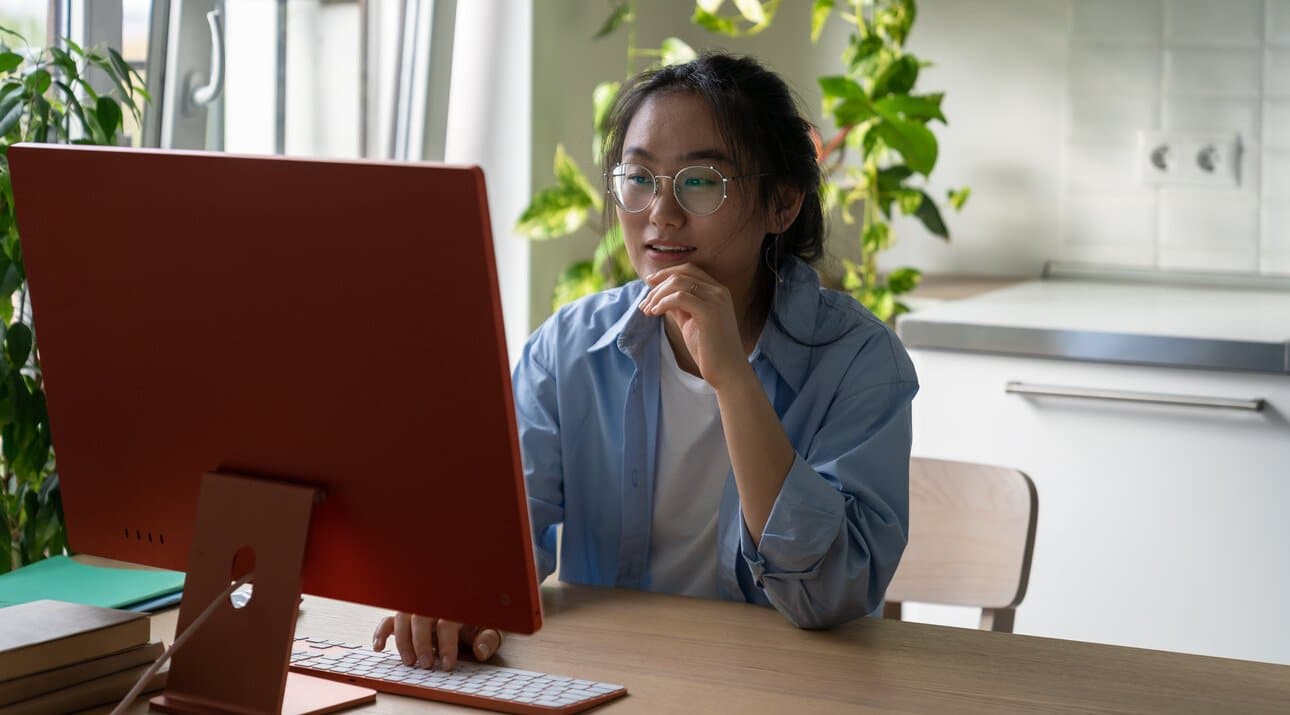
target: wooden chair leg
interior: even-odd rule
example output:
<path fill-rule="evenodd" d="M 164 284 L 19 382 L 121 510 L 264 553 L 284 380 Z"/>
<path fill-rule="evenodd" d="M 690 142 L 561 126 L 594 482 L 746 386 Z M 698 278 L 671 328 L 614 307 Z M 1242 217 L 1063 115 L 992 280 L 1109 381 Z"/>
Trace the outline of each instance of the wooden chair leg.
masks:
<path fill-rule="evenodd" d="M 1011 608 L 995 609 L 983 608 L 980 621 L 980 629 L 1000 632 L 1013 633 L 1015 617 L 1015 609 Z"/>
<path fill-rule="evenodd" d="M 884 603 L 883 617 L 887 619 L 901 620 L 902 616 L 902 604 L 899 602 L 888 601 Z"/>

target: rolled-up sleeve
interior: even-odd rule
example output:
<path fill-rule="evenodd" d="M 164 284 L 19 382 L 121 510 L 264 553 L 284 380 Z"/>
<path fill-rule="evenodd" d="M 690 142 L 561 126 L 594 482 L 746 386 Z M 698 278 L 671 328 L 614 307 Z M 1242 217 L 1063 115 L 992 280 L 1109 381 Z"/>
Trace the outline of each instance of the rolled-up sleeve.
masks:
<path fill-rule="evenodd" d="M 518 429 L 539 583 L 552 573 L 556 566 L 558 526 L 564 519 L 564 492 L 556 377 L 541 361 L 542 344 L 540 331 L 526 345 L 512 375 Z"/>
<path fill-rule="evenodd" d="M 746 525 L 742 525 L 741 551 L 755 582 L 773 606 L 799 628 L 827 628 L 869 613 L 878 608 L 908 540 L 908 475 L 911 440 L 911 403 L 919 385 L 912 379 L 871 386 L 836 398 L 806 452 L 797 454 L 766 523 L 759 545 L 754 544 Z"/>

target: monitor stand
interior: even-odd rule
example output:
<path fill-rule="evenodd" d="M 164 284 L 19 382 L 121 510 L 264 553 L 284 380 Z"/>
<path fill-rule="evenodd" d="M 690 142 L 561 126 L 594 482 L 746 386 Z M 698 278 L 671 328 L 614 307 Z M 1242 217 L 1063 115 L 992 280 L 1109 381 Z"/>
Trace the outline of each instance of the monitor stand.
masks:
<path fill-rule="evenodd" d="M 180 633 L 235 580 L 254 568 L 252 600 L 236 609 L 227 598 L 174 655 L 165 692 L 151 699 L 151 708 L 171 713 L 328 713 L 375 701 L 375 690 L 288 672 L 301 589 L 301 576 L 312 509 L 323 493 L 316 488 L 277 481 L 210 472 L 204 476 L 176 634 Z"/>

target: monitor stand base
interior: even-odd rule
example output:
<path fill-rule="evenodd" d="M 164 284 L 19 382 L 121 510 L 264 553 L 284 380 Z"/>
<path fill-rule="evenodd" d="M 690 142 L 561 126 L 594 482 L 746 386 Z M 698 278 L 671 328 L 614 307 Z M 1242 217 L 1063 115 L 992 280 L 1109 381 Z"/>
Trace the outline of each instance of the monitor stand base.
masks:
<path fill-rule="evenodd" d="M 152 709 L 173 713 L 291 713 L 295 715 L 330 713 L 375 700 L 374 690 L 288 672 L 301 591 L 301 577 L 313 505 L 322 497 L 319 489 L 294 483 L 210 472 L 203 478 L 176 634 L 181 633 L 238 578 L 253 570 L 251 600 L 238 609 L 226 598 L 174 655 L 165 692 L 150 701 Z"/>

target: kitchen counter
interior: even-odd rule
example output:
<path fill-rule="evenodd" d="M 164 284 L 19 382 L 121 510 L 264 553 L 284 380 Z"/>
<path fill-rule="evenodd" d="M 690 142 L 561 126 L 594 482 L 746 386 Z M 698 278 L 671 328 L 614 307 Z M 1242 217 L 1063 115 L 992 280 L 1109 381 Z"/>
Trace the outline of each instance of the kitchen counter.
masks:
<path fill-rule="evenodd" d="M 1129 364 L 1290 374 L 1290 290 L 1123 283 L 1057 278 L 1032 281 L 959 300 L 942 302 L 899 317 L 898 334 L 909 348 L 943 349 Z"/>

